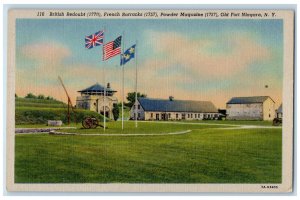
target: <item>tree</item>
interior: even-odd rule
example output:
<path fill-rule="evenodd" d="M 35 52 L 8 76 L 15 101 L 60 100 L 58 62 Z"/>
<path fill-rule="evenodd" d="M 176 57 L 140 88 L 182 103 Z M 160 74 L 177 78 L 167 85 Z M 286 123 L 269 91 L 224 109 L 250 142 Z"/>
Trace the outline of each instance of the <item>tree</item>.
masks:
<path fill-rule="evenodd" d="M 45 96 L 43 94 L 39 94 L 37 98 L 40 99 L 45 99 Z"/>
<path fill-rule="evenodd" d="M 113 108 L 112 111 L 114 120 L 115 120 L 116 122 L 119 117 L 119 108 L 118 104 L 113 104 Z"/>
<path fill-rule="evenodd" d="M 127 97 L 128 103 L 127 102 L 126 106 L 131 107 L 132 107 L 135 101 L 135 94 L 137 93 L 133 92 L 130 92 L 128 93 L 126 99 Z M 138 99 L 140 97 L 147 97 L 147 95 L 145 94 L 141 94 L 139 91 L 137 94 Z"/>
<path fill-rule="evenodd" d="M 47 96 L 46 99 L 49 100 L 54 100 L 54 98 L 50 96 Z"/>
<path fill-rule="evenodd" d="M 27 98 L 37 98 L 34 94 L 30 93 L 29 93 L 24 97 Z"/>

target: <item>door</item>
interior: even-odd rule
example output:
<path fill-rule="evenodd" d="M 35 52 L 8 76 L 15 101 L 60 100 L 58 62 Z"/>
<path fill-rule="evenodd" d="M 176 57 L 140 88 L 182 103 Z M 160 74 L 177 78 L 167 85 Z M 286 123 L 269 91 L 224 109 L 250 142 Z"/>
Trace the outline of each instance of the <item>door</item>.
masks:
<path fill-rule="evenodd" d="M 156 120 L 159 120 L 159 114 L 156 114 Z"/>

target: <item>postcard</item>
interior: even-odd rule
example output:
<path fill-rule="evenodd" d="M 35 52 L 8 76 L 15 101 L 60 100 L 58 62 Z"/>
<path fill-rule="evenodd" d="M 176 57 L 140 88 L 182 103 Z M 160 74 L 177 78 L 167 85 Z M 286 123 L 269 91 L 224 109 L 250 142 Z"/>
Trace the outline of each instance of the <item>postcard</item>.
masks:
<path fill-rule="evenodd" d="M 11 192 L 19 191 L 70 192 L 224 192 L 285 193 L 293 191 L 293 139 L 294 47 L 294 11 L 289 10 L 108 10 L 11 9 L 8 13 L 7 44 L 7 131 L 6 136 L 7 190 Z"/>

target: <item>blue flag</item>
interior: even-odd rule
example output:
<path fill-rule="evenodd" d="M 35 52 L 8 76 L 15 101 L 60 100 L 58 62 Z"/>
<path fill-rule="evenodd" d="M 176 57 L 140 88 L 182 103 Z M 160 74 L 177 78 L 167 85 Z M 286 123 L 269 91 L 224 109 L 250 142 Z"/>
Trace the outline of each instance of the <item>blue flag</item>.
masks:
<path fill-rule="evenodd" d="M 135 46 L 137 45 L 134 45 L 132 46 L 125 51 L 121 56 L 121 63 L 119 64 L 124 65 L 133 58 L 135 57 Z"/>

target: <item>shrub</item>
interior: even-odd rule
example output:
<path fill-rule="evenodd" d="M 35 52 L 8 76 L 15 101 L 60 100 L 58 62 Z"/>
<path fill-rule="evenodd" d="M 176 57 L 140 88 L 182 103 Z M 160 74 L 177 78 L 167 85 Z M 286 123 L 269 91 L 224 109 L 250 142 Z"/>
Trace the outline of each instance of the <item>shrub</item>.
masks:
<path fill-rule="evenodd" d="M 41 94 L 39 94 L 37 98 L 40 99 L 45 99 L 45 96 Z"/>
<path fill-rule="evenodd" d="M 117 121 L 119 117 L 119 108 L 118 104 L 113 104 L 113 108 L 112 111 L 114 120 Z"/>
<path fill-rule="evenodd" d="M 26 98 L 30 98 L 34 99 L 37 98 L 34 94 L 30 93 L 29 93 L 24 97 Z"/>
<path fill-rule="evenodd" d="M 67 110 L 66 109 L 58 108 L 40 109 L 32 107 L 25 107 L 23 108 L 16 108 L 15 115 L 15 123 L 18 124 L 46 124 L 48 120 L 62 120 L 63 124 L 68 122 Z M 75 114 L 73 113 L 70 114 L 70 122 L 74 122 L 81 123 L 81 122 L 85 117 L 90 116 L 99 119 L 99 121 L 103 121 L 103 116 L 95 112 L 84 110 L 76 110 Z"/>

